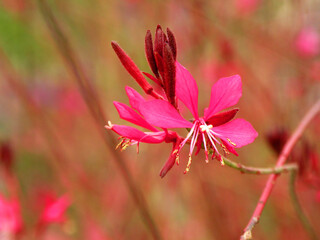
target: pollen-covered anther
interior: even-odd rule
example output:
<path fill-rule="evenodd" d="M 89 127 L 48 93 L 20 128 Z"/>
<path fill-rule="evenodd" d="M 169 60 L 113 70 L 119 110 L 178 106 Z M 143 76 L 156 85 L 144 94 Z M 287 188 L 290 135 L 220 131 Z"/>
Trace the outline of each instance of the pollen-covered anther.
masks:
<path fill-rule="evenodd" d="M 122 151 L 126 150 L 127 147 L 130 146 L 130 142 L 131 143 L 129 139 L 128 141 L 124 141 L 122 145 L 121 146 L 120 151 Z"/>
<path fill-rule="evenodd" d="M 191 154 L 189 154 L 189 158 L 186 169 L 185 168 L 184 174 L 188 173 L 190 170 L 191 165 L 192 161 Z"/>
<path fill-rule="evenodd" d="M 122 146 L 125 141 L 125 139 L 122 139 L 117 145 L 115 148 L 115 149 L 122 148 Z"/>
<path fill-rule="evenodd" d="M 178 166 L 179 164 L 179 152 L 176 156 L 175 161 Z M 177 151 L 177 150 L 176 149 L 176 151 Z"/>
<path fill-rule="evenodd" d="M 221 144 L 222 149 L 224 150 L 225 154 L 230 154 L 230 153 L 227 149 L 225 145 Z"/>
<path fill-rule="evenodd" d="M 236 144 L 232 142 L 228 137 L 227 140 L 231 145 L 233 145 L 235 148 Z"/>
<path fill-rule="evenodd" d="M 202 133 L 207 132 L 211 131 L 209 130 L 214 126 L 210 125 L 200 125 L 200 129 Z"/>
<path fill-rule="evenodd" d="M 222 157 L 220 161 L 222 167 L 223 165 L 224 167 L 225 163 L 223 159 Z"/>
<path fill-rule="evenodd" d="M 122 151 L 126 150 L 127 147 L 131 145 L 131 140 L 124 138 L 118 143 L 118 144 L 115 149 L 118 149 L 119 147 L 120 151 Z"/>

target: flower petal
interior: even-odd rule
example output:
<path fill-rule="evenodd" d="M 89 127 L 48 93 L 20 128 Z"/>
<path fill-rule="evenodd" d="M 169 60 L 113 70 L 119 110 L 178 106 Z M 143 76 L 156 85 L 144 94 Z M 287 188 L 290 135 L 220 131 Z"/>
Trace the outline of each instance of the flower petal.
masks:
<path fill-rule="evenodd" d="M 196 81 L 194 79 L 187 69 L 178 62 L 176 60 L 176 95 L 185 105 L 191 112 L 196 119 L 198 119 L 198 89 Z"/>
<path fill-rule="evenodd" d="M 238 74 L 233 76 L 219 79 L 213 86 L 211 92 L 211 96 L 209 108 L 205 111 L 204 118 L 204 119 L 208 119 L 214 114 L 224 109 L 232 106 L 236 104 L 239 100 L 242 94 L 242 89 L 241 78 Z"/>
<path fill-rule="evenodd" d="M 119 102 L 113 101 L 114 105 L 116 108 L 118 112 L 120 117 L 125 120 L 137 125 L 143 127 L 152 131 L 158 131 L 157 129 L 152 126 L 144 119 L 137 113 L 131 108 L 125 104 Z"/>
<path fill-rule="evenodd" d="M 171 153 L 168 159 L 163 166 L 159 174 L 161 178 L 163 178 L 171 168 L 172 168 L 176 161 L 176 159 L 178 152 L 179 145 L 181 142 L 181 140 L 180 139 L 173 143 L 173 148 Z"/>
<path fill-rule="evenodd" d="M 207 124 L 210 124 L 215 127 L 226 123 L 233 119 L 236 114 L 239 110 L 240 109 L 237 108 L 227 111 L 216 114 L 215 114 L 207 120 L 206 121 Z"/>
<path fill-rule="evenodd" d="M 190 128 L 194 125 L 192 123 L 188 121 L 181 117 L 181 116 L 173 106 L 166 101 L 162 100 L 154 100 L 142 103 L 141 103 L 140 107 L 140 111 L 147 121 L 149 123 L 155 126 L 157 126 L 163 128 Z"/>
<path fill-rule="evenodd" d="M 128 86 L 126 86 L 125 89 L 131 106 L 138 111 L 139 111 L 139 106 L 141 102 L 145 102 L 145 100 L 137 91 L 132 88 Z"/>
<path fill-rule="evenodd" d="M 166 134 L 164 131 L 152 132 L 143 132 L 135 128 L 129 126 L 112 124 L 112 126 L 106 126 L 107 129 L 111 129 L 112 130 L 121 136 L 126 138 L 140 142 L 149 143 L 160 143 L 164 141 Z"/>
<path fill-rule="evenodd" d="M 232 153 L 237 156 L 238 156 L 238 154 L 235 150 L 233 145 L 230 145 L 232 144 L 228 142 L 222 139 L 221 138 L 222 143 L 230 153 Z"/>
<path fill-rule="evenodd" d="M 212 130 L 215 134 L 217 136 L 226 142 L 230 143 L 234 147 L 239 148 L 243 146 L 253 142 L 254 140 L 258 135 L 258 134 L 255 130 L 250 123 L 243 119 L 236 119 L 225 124 L 224 124 L 217 127 L 213 127 Z"/>

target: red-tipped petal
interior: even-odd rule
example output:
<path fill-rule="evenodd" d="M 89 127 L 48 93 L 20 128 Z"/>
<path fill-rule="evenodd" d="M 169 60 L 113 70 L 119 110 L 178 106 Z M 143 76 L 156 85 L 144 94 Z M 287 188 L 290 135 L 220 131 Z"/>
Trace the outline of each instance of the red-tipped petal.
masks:
<path fill-rule="evenodd" d="M 181 116 L 173 106 L 166 101 L 162 100 L 153 100 L 141 104 L 140 107 L 140 111 L 141 113 L 150 124 L 156 126 L 163 128 L 190 128 L 194 125 L 183 118 Z"/>
<path fill-rule="evenodd" d="M 152 126 L 144 119 L 137 113 L 135 111 L 125 104 L 119 102 L 113 101 L 114 105 L 116 108 L 118 112 L 120 117 L 125 120 L 137 125 L 143 127 L 152 131 L 158 131 L 157 129 Z"/>
<path fill-rule="evenodd" d="M 211 96 L 209 108 L 205 111 L 204 118 L 207 119 L 211 118 L 214 114 L 224 109 L 235 105 L 239 100 L 242 94 L 242 88 L 241 79 L 239 75 L 235 75 L 233 76 L 219 79 L 213 86 L 211 92 Z"/>
<path fill-rule="evenodd" d="M 196 119 L 198 118 L 198 89 L 196 81 L 194 79 L 187 69 L 180 64 L 180 63 L 176 61 L 176 94 L 178 98 L 182 101 L 191 112 Z"/>
<path fill-rule="evenodd" d="M 231 145 L 236 148 L 239 148 L 245 145 L 252 143 L 254 140 L 258 135 L 256 131 L 249 122 L 243 119 L 235 119 L 223 125 L 221 125 L 217 127 L 213 127 L 212 130 L 218 137 Z"/>
<path fill-rule="evenodd" d="M 215 127 L 226 123 L 233 119 L 239 110 L 240 109 L 237 108 L 227 111 L 216 114 L 215 114 L 207 120 L 206 121 L 207 124 L 210 124 Z"/>

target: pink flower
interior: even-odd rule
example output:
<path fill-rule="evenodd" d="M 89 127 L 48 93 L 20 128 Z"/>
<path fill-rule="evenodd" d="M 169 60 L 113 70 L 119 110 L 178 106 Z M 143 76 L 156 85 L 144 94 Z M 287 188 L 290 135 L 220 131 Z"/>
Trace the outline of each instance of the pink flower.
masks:
<path fill-rule="evenodd" d="M 145 72 L 144 74 L 162 88 L 162 92 L 157 93 L 147 81 L 139 69 L 128 55 L 113 41 L 112 46 L 124 67 L 146 93 L 155 99 L 148 102 L 132 88 L 126 86 L 126 91 L 131 107 L 119 102 L 113 102 L 121 118 L 149 131 L 144 132 L 133 127 L 121 125 L 115 125 L 109 122 L 106 128 L 112 130 L 121 136 L 122 140 L 118 146 L 122 150 L 129 146 L 142 142 L 155 144 L 164 142 L 173 144 L 172 152 L 160 172 L 160 176 L 164 177 L 174 164 L 179 162 L 179 154 L 181 149 L 186 143 L 190 144 L 189 161 L 185 173 L 189 171 L 191 162 L 191 156 L 195 147 L 200 151 L 203 143 L 207 160 L 210 152 L 223 163 L 222 158 L 218 150 L 217 145 L 221 146 L 227 154 L 231 152 L 236 155 L 235 147 L 241 147 L 252 142 L 257 137 L 257 133 L 249 123 L 241 118 L 231 121 L 239 109 L 234 109 L 220 113 L 220 111 L 236 104 L 241 96 L 241 81 L 238 75 L 221 79 L 213 86 L 209 108 L 205 110 L 204 118 L 198 116 L 198 88 L 196 82 L 188 71 L 176 61 L 177 51 L 175 39 L 172 32 L 167 28 L 167 36 L 159 25 L 156 31 L 154 44 L 149 30 L 146 35 L 145 44 L 146 56 L 154 76 Z M 194 117 L 193 123 L 184 119 L 178 111 L 178 99 L 183 102 L 192 113 Z M 191 128 L 185 139 L 181 137 L 175 132 L 168 130 L 170 128 Z M 163 128 L 160 132 L 156 127 Z"/>
<path fill-rule="evenodd" d="M 310 28 L 305 28 L 301 30 L 296 39 L 295 44 L 296 49 L 299 54 L 303 57 L 312 57 L 318 54 L 320 49 L 320 40 L 319 35 L 314 29 L 309 27 Z"/>
<path fill-rule="evenodd" d="M 5 199 L 0 195 L 0 233 L 6 232 L 7 233 L 12 234 L 16 234 L 21 231 L 22 227 L 22 222 L 21 217 L 20 208 L 19 204 L 17 200 L 14 200 L 8 201 Z"/>
<path fill-rule="evenodd" d="M 185 139 L 179 144 L 175 150 L 178 161 L 180 149 L 188 142 L 190 142 L 189 159 L 185 173 L 190 170 L 191 160 L 191 156 L 196 145 L 201 148 L 202 142 L 204 147 L 206 156 L 206 161 L 208 161 L 209 150 L 213 150 L 213 156 L 217 157 L 223 163 L 222 157 L 217 147 L 219 144 L 226 154 L 230 152 L 237 155 L 235 148 L 239 148 L 253 142 L 258 135 L 250 123 L 242 119 L 238 119 L 232 120 L 238 111 L 238 109 L 233 109 L 228 111 L 220 112 L 222 110 L 234 106 L 238 101 L 242 95 L 241 82 L 240 76 L 236 75 L 226 78 L 222 78 L 213 85 L 211 92 L 211 98 L 209 106 L 204 112 L 204 116 L 199 118 L 198 109 L 198 88 L 196 82 L 186 68 L 176 61 L 176 95 L 185 105 L 190 110 L 194 117 L 194 121 L 192 123 L 184 119 L 174 107 L 166 101 L 158 99 L 141 103 L 139 109 L 141 113 L 145 118 L 149 124 L 163 128 L 191 128 Z"/>
<path fill-rule="evenodd" d="M 45 199 L 45 205 L 44 209 L 40 218 L 40 222 L 41 224 L 45 224 L 57 222 L 57 223 L 62 222 L 65 220 L 65 213 L 68 207 L 70 206 L 71 202 L 68 196 L 64 195 L 58 198 L 56 198 L 52 196 L 46 195 L 44 201 Z"/>

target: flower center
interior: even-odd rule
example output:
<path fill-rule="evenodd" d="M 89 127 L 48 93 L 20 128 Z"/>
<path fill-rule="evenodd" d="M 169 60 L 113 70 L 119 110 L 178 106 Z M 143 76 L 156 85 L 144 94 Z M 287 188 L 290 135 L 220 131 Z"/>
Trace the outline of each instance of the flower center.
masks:
<path fill-rule="evenodd" d="M 225 153 L 229 153 L 225 146 L 218 140 L 219 134 L 215 133 L 211 124 L 207 125 L 204 119 L 201 118 L 194 121 L 193 125 L 185 139 L 181 142 L 177 150 L 179 154 L 181 148 L 187 143 L 190 143 L 189 157 L 188 161 L 187 166 L 184 172 L 185 174 L 189 172 L 192 160 L 191 156 L 196 145 L 197 145 L 197 148 L 201 148 L 203 144 L 205 151 L 206 158 L 205 160 L 208 164 L 209 160 L 209 151 L 212 152 L 212 158 L 217 158 L 223 166 L 224 164 L 222 157 L 217 148 L 217 144 L 221 146 Z M 176 161 L 179 165 L 179 155 L 178 153 Z"/>

